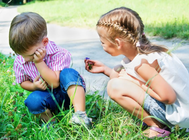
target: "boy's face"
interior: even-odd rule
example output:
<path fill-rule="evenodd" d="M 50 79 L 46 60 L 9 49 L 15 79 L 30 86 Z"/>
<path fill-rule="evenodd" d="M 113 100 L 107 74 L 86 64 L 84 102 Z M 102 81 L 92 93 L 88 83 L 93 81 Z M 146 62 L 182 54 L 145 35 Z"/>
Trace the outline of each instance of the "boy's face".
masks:
<path fill-rule="evenodd" d="M 37 50 L 38 51 L 40 49 L 44 48 L 48 43 L 48 38 L 44 38 L 46 39 L 43 39 L 43 41 L 35 45 L 30 47 L 30 49 L 26 52 L 22 54 L 19 54 L 24 58 L 25 62 L 28 62 L 33 61 L 34 57 L 34 56 Z"/>

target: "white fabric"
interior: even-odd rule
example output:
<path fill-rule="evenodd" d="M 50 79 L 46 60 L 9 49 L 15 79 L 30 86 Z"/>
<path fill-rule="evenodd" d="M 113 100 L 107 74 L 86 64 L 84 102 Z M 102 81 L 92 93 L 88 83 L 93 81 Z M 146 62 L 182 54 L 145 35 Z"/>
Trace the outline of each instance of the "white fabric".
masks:
<path fill-rule="evenodd" d="M 135 70 L 135 67 L 140 65 L 142 59 L 146 59 L 151 65 L 156 59 L 161 69 L 159 73 L 171 86 L 175 91 L 177 96 L 176 102 L 170 105 L 166 105 L 166 118 L 170 123 L 174 125 L 178 125 L 181 127 L 185 128 L 189 128 L 189 74 L 187 70 L 181 61 L 173 54 L 171 54 L 171 56 L 166 53 L 162 52 L 163 53 L 153 53 L 146 55 L 143 54 L 141 55 L 138 54 L 131 62 L 128 58 L 124 58 L 121 63 L 129 74 L 140 80 L 144 82 L 147 82 L 138 75 Z"/>
<path fill-rule="evenodd" d="M 140 47 L 140 43 L 139 40 L 136 44 L 136 47 Z"/>

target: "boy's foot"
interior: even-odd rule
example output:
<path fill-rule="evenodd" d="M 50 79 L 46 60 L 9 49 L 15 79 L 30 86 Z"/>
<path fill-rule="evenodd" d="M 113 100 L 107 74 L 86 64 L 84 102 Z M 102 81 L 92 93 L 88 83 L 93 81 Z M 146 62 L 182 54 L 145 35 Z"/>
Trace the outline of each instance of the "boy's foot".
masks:
<path fill-rule="evenodd" d="M 78 112 L 75 112 L 70 120 L 70 124 L 71 123 L 79 125 L 83 125 L 82 124 L 86 125 L 87 128 L 90 128 L 92 125 L 92 119 L 87 117 L 86 113 L 81 111 L 76 111 Z"/>
<path fill-rule="evenodd" d="M 56 121 L 51 121 L 53 122 L 43 123 L 42 123 L 41 127 L 45 129 L 48 128 L 46 129 L 50 129 L 50 127 L 54 128 L 54 124 L 56 124 Z"/>

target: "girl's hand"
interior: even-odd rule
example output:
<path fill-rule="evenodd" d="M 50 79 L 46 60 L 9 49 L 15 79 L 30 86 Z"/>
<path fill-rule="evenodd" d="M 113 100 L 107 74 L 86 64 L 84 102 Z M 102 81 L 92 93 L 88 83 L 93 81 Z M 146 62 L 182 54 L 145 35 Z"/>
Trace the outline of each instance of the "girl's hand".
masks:
<path fill-rule="evenodd" d="M 134 83 L 139 86 L 144 86 L 148 91 L 149 89 L 150 88 L 146 86 L 144 82 L 143 82 L 128 74 L 125 69 L 122 69 L 118 75 L 120 77 L 118 78 L 125 79 Z"/>
<path fill-rule="evenodd" d="M 33 83 L 34 89 L 45 90 L 47 89 L 47 85 L 45 81 L 41 80 L 39 75 L 34 79 Z"/>
<path fill-rule="evenodd" d="M 93 73 L 104 73 L 104 69 L 105 65 L 104 64 L 100 62 L 95 60 L 86 59 L 84 60 L 85 64 L 85 69 L 90 72 Z"/>
<path fill-rule="evenodd" d="M 38 63 L 44 60 L 42 59 L 44 58 L 46 54 L 46 50 L 45 47 L 43 48 L 41 48 L 37 50 L 36 51 L 34 55 L 33 63 L 34 61 L 34 63 Z"/>
<path fill-rule="evenodd" d="M 128 80 L 133 82 L 133 79 L 135 79 L 128 74 L 127 73 L 125 69 L 122 69 L 119 74 L 118 73 L 119 78 Z"/>

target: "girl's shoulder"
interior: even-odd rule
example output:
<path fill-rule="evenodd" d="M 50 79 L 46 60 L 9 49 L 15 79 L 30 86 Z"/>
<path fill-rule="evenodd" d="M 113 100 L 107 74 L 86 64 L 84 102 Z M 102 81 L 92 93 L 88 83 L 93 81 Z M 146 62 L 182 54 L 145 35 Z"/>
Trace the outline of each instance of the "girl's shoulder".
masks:
<path fill-rule="evenodd" d="M 155 61 L 157 60 L 160 61 L 166 56 L 169 54 L 164 53 L 160 53 L 154 52 L 156 53 L 144 54 L 137 54 L 133 60 L 131 61 L 130 62 L 128 58 L 124 58 L 121 63 L 126 67 L 131 67 L 129 68 L 133 67 L 133 68 L 137 66 L 141 65 L 141 63 L 147 63 L 151 64 Z"/>

